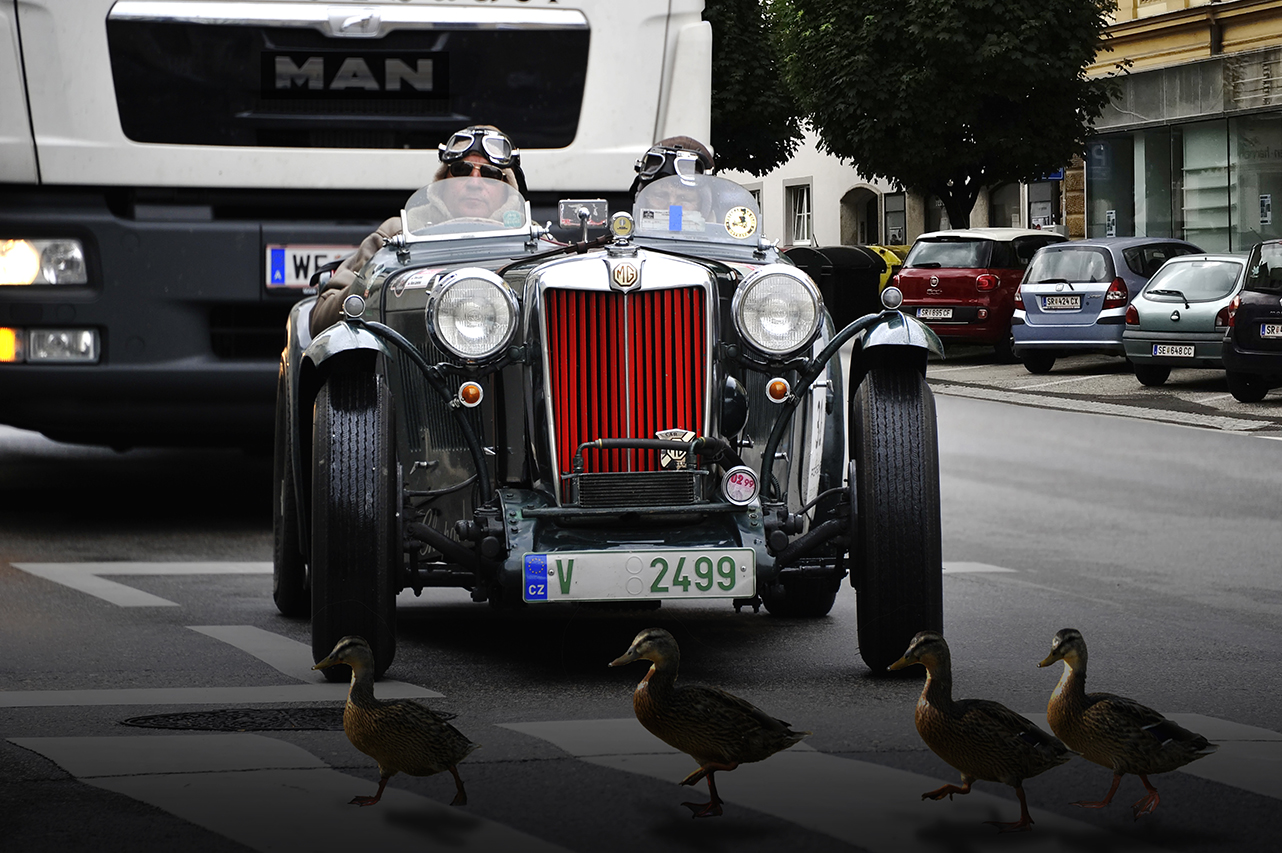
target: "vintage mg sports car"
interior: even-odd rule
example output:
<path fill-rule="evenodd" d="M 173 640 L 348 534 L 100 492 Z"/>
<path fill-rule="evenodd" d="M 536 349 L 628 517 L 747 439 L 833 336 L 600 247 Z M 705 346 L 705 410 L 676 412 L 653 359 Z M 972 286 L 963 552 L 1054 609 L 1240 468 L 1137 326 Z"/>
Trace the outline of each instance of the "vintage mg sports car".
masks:
<path fill-rule="evenodd" d="M 938 340 L 922 323 L 897 311 L 896 289 L 885 290 L 886 309 L 834 330 L 814 283 L 758 233 L 759 212 L 750 193 L 720 177 L 675 175 L 655 181 L 640 192 L 632 212 L 613 215 L 608 235 L 566 246 L 551 240 L 515 189 L 491 218 L 451 217 L 444 180 L 415 192 L 403 208 L 403 232 L 372 257 L 343 303 L 345 319 L 313 335 L 308 326 L 311 299 L 293 309 L 280 373 L 276 452 L 274 598 L 282 614 L 311 616 L 314 655 L 319 661 L 345 633 L 369 639 L 381 673 L 395 657 L 395 600 L 401 590 L 443 586 L 469 589 L 473 599 L 508 609 L 603 601 L 656 608 L 662 599 L 718 599 L 788 617 L 824 617 L 847 575 L 857 594 L 859 652 L 870 668 L 883 670 L 921 629 L 942 628 L 940 514 L 935 408 L 923 374 Z M 839 353 L 852 340 L 847 395 Z"/>

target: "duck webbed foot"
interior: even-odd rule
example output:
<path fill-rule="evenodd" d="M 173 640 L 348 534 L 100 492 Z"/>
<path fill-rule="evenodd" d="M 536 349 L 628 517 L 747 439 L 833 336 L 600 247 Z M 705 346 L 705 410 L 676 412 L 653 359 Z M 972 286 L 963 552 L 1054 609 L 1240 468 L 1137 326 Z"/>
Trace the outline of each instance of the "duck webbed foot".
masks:
<path fill-rule="evenodd" d="M 1122 776 L 1119 774 L 1115 774 L 1110 788 L 1106 795 L 1102 800 L 1096 801 L 1076 801 L 1070 804 L 1085 808 L 1102 808 L 1110 804 L 1113 797 L 1120 783 Z"/>
<path fill-rule="evenodd" d="M 946 796 L 951 800 L 952 796 L 956 794 L 964 795 L 969 793 L 971 789 L 971 780 L 964 780 L 964 784 L 960 786 L 949 784 L 930 792 L 926 792 L 921 795 L 922 799 L 940 800 Z"/>
<path fill-rule="evenodd" d="M 1159 802 L 1159 796 L 1157 790 L 1152 786 L 1144 774 L 1139 776 L 1148 791 L 1147 795 L 1136 802 L 1132 805 L 1133 817 L 1136 821 L 1142 816 L 1153 812 L 1156 808 Z"/>
<path fill-rule="evenodd" d="M 455 766 L 450 766 L 449 769 L 456 783 L 456 794 L 450 804 L 453 806 L 461 806 L 467 804 L 467 796 L 464 788 L 464 784 Z"/>
<path fill-rule="evenodd" d="M 1002 832 L 1029 831 L 1034 823 L 1028 811 L 1023 788 L 1017 786 L 1016 791 L 1021 807 L 1021 815 L 1019 820 L 1014 822 L 986 821 L 983 823 L 996 827 Z"/>
<path fill-rule="evenodd" d="M 682 781 L 682 785 L 693 784 L 706 775 L 711 798 L 709 802 L 705 803 L 684 802 L 681 804 L 691 809 L 693 818 L 719 816 L 723 814 L 722 806 L 723 802 L 717 793 L 714 780 L 714 773 L 716 769 L 730 770 L 737 766 L 737 763 L 727 766 L 705 765 Z"/>
<path fill-rule="evenodd" d="M 364 807 L 373 805 L 379 802 L 387 783 L 387 778 L 381 778 L 378 789 L 373 797 L 360 795 L 354 797 L 349 803 Z"/>

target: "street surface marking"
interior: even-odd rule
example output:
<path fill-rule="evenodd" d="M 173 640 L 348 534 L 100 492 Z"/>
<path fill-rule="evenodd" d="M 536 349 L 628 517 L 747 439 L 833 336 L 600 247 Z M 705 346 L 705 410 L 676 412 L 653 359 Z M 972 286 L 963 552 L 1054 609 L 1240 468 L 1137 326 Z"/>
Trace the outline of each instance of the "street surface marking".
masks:
<path fill-rule="evenodd" d="M 982 563 L 970 562 L 951 562 L 943 564 L 943 574 L 972 573 L 1017 573 L 1019 570 Z"/>
<path fill-rule="evenodd" d="M 1098 375 L 1092 374 L 1090 375 L 1078 376 L 1034 384 L 1017 386 L 1012 390 L 1021 391 L 1053 386 L 1099 378 Z"/>
<path fill-rule="evenodd" d="M 933 386 L 934 393 L 1028 406 L 1124 417 L 1186 425 L 1207 427 L 1222 430 L 1247 432 L 1260 429 L 1277 428 L 1273 422 L 1228 417 L 1177 412 L 1093 401 L 1035 395 L 955 384 L 945 381 L 943 385 Z"/>
<path fill-rule="evenodd" d="M 975 789 L 968 796 L 937 802 L 921 800 L 921 793 L 941 786 L 940 780 L 871 763 L 827 755 L 801 744 L 759 763 L 747 764 L 718 777 L 718 792 L 726 802 L 775 816 L 875 853 L 961 849 L 969 851 L 1010 851 L 1011 839 L 990 830 L 983 835 L 972 831 L 985 820 L 1016 820 L 1018 803 Z M 548 741 L 585 762 L 673 782 L 674 806 L 684 798 L 676 784 L 696 766 L 691 758 L 661 743 L 633 718 L 504 724 L 507 728 Z M 1038 831 L 1020 837 L 1018 844 L 1020 851 L 1072 851 L 1113 849 L 1116 837 L 1106 830 L 1035 808 L 1030 810 Z M 1164 849 L 1128 841 L 1127 851 L 1155 851 Z M 692 797 L 697 800 L 706 795 L 706 785 L 701 782 Z"/>
<path fill-rule="evenodd" d="M 138 688 L 26 691 L 0 691 L 0 707 L 133 705 L 244 704 L 328 701 L 345 703 L 349 683 L 328 683 L 320 672 L 311 670 L 312 660 L 310 648 L 303 643 L 251 626 L 189 626 L 193 630 L 229 644 L 258 658 L 286 675 L 307 683 L 276 686 L 239 686 L 184 688 Z M 378 696 L 383 699 L 406 698 L 441 698 L 443 694 L 420 686 L 391 679 L 378 681 Z"/>
<path fill-rule="evenodd" d="M 1179 772 L 1282 800 L 1282 734 L 1270 730 L 1197 714 L 1172 713 L 1163 715 L 1182 726 L 1203 736 L 1220 747 L 1217 751 L 1180 768 Z M 1023 715 L 1050 732 L 1044 711 Z M 1107 787 L 1110 778 L 1107 770 L 1101 766 L 1102 786 Z"/>
<path fill-rule="evenodd" d="M 258 851 L 335 850 L 412 850 L 416 851 L 505 850 L 550 853 L 567 849 L 425 797 L 389 786 L 375 809 L 347 805 L 355 794 L 373 794 L 377 782 L 341 773 L 303 749 L 278 739 L 250 734 L 164 736 L 15 738 L 10 742 L 47 757 L 87 784 L 135 798 Z M 443 791 L 453 792 L 453 781 L 447 773 L 437 776 Z"/>
<path fill-rule="evenodd" d="M 14 568 L 88 594 L 122 607 L 180 606 L 175 602 L 105 579 L 102 575 L 158 576 L 163 575 L 232 574 L 272 574 L 271 562 L 87 562 L 83 563 L 13 563 Z"/>
<path fill-rule="evenodd" d="M 933 375 L 939 373 L 953 372 L 979 369 L 992 366 L 987 364 L 978 364 L 974 365 L 941 367 L 928 366 L 928 374 Z"/>

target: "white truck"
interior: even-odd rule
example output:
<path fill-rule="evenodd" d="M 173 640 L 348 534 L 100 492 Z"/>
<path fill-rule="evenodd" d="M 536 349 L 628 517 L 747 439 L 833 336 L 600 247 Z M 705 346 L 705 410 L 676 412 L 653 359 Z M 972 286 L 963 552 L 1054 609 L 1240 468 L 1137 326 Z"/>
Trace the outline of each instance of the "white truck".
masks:
<path fill-rule="evenodd" d="M 497 124 L 519 144 L 536 220 L 554 220 L 559 197 L 601 197 L 623 210 L 635 160 L 654 140 L 677 134 L 709 138 L 711 35 L 700 0 L 387 0 L 381 3 L 304 0 L 0 0 L 0 422 L 61 440 L 123 447 L 162 444 L 264 444 L 270 440 L 285 319 L 318 265 L 344 254 L 430 178 L 438 164 L 436 146 L 458 127 L 479 123 Z"/>

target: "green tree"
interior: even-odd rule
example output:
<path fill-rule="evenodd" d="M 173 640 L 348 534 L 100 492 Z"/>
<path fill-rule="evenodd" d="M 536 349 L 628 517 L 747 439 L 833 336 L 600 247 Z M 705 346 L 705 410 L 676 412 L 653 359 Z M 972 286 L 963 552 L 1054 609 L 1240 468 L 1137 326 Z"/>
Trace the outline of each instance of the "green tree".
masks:
<path fill-rule="evenodd" d="M 760 177 L 793 156 L 801 137 L 799 114 L 796 102 L 781 79 L 777 54 L 760 0 L 706 0 L 704 16 L 713 29 L 711 142 L 718 168 L 740 170 Z"/>
<path fill-rule="evenodd" d="M 1113 0 L 767 0 L 780 43 L 786 78 L 808 121 L 817 133 L 820 148 L 856 165 L 861 171 L 940 198 L 954 227 L 966 227 L 979 190 L 1010 181 L 1031 181 L 1065 164 L 1084 148 L 1093 122 L 1116 92 L 1115 71 L 1106 78 L 1086 79 L 1085 70 L 1100 49 Z"/>

